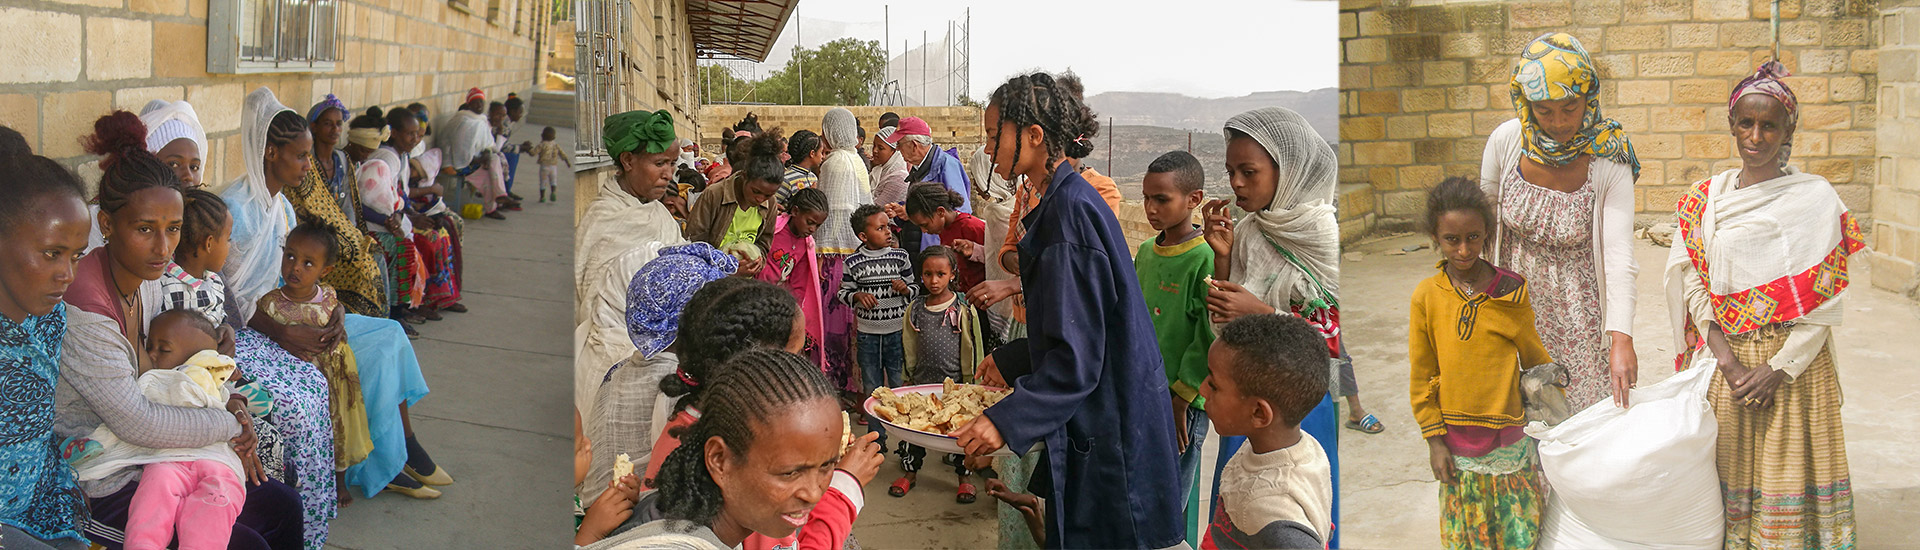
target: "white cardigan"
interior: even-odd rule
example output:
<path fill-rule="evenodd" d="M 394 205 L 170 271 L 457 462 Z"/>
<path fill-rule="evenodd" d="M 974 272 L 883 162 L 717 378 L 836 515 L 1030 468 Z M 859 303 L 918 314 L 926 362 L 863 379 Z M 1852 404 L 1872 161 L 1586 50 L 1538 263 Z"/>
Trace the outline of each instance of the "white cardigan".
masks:
<path fill-rule="evenodd" d="M 1604 158 L 1593 158 L 1590 172 L 1596 195 L 1593 233 L 1596 267 L 1602 274 L 1598 279 L 1604 330 L 1632 337 L 1637 296 L 1635 282 L 1639 267 L 1633 251 L 1634 193 L 1635 176 L 1631 166 Z M 1516 169 L 1523 156 L 1520 120 L 1512 119 L 1502 124 L 1489 136 L 1483 155 L 1480 185 L 1499 214 L 1500 185 L 1503 175 Z M 1490 261 L 1496 265 L 1505 265 L 1504 259 L 1499 257 L 1499 248 L 1495 246 L 1490 249 Z M 1503 224 L 1495 223 L 1493 230 L 1495 244 L 1501 237 Z"/>

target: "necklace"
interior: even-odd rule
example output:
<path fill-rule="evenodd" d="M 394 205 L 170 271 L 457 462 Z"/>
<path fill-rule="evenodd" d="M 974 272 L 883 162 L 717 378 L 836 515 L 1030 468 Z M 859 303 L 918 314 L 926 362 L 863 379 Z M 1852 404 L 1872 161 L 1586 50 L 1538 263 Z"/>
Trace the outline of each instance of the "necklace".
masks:
<path fill-rule="evenodd" d="M 1473 279 L 1469 279 L 1473 272 L 1478 270 L 1479 266 L 1477 263 L 1474 268 L 1467 273 L 1454 274 L 1450 273 L 1449 277 L 1455 287 L 1461 292 L 1466 295 L 1471 295 L 1477 293 L 1479 288 L 1484 281 Z"/>

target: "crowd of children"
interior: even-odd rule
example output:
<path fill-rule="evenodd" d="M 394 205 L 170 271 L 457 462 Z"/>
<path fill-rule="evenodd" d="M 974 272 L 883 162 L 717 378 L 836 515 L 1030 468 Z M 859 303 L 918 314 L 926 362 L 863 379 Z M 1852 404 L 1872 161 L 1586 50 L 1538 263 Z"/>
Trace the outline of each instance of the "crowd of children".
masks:
<path fill-rule="evenodd" d="M 954 470 L 957 503 L 978 501 L 977 475 L 1019 528 L 1002 547 L 1327 547 L 1337 543 L 1331 435 L 1303 428 L 1310 418 L 1334 419 L 1328 396 L 1338 339 L 1335 270 L 1245 261 L 1233 238 L 1193 223 L 1204 202 L 1205 170 L 1192 155 L 1176 151 L 1155 161 L 1144 185 L 1147 215 L 1160 234 L 1134 251 L 1120 231 L 1107 179 L 1094 186 L 1078 165 L 1099 129 L 1076 78 L 1039 73 L 1019 76 L 996 92 L 985 113 L 987 173 L 965 174 L 956 153 L 935 147 L 926 120 L 885 116 L 870 157 L 846 126 L 850 113 L 829 113 L 821 134 L 762 130 L 752 115 L 728 129 L 723 162 L 659 172 L 672 193 L 650 196 L 623 182 L 614 200 L 684 218 L 684 229 L 631 277 L 627 327 L 636 347 L 633 357 L 582 371 L 606 405 L 585 412 L 576 476 L 581 516 L 575 544 L 595 548 L 662 548 L 669 536 L 694 547 L 837 548 L 844 545 L 881 451 L 897 454 L 903 474 L 886 489 L 895 498 L 916 489 L 929 449 L 888 438 L 883 421 L 860 414 L 861 395 L 877 389 L 952 381 L 1008 386 L 1012 394 L 951 434 L 966 453 L 931 453 Z M 1300 153 L 1281 154 L 1263 141 L 1232 181 L 1243 210 L 1306 218 L 1313 229 L 1331 212 L 1331 148 L 1290 111 L 1267 109 L 1252 113 L 1286 131 L 1237 137 L 1249 143 L 1283 133 Z M 732 255 L 724 269 L 738 275 L 696 282 L 661 347 L 662 299 L 655 262 L 684 263 L 682 249 Z M 868 433 L 820 450 L 840 458 L 808 463 L 802 434 L 817 428 L 810 405 L 777 415 L 756 409 L 750 422 L 713 416 L 719 406 L 787 407 L 826 398 Z M 644 133 L 623 114 L 608 121 L 609 150 L 619 150 L 622 167 L 674 161 L 686 150 L 665 125 L 647 121 Z M 795 475 L 837 463 L 852 474 L 818 477 L 828 492 L 794 498 L 741 478 L 765 447 L 767 460 L 792 460 Z M 1281 237 L 1259 242 L 1264 254 L 1320 262 L 1338 237 L 1249 222 L 1257 230 L 1311 244 L 1290 253 Z M 657 374 L 656 413 L 608 413 L 614 396 L 656 391 L 623 373 L 643 367 Z M 1248 443 L 1221 452 L 1222 464 L 1200 464 L 1210 430 Z M 623 454 L 649 463 L 627 478 L 606 458 Z M 904 177 L 897 192 L 874 178 L 896 160 Z M 972 212 L 1002 205 L 1015 214 L 998 216 L 1003 233 Z M 1039 461 L 983 459 L 1004 446 Z M 993 312 L 999 302 L 1017 302 L 1018 319 Z M 805 374 L 788 372 L 789 358 L 804 359 Z M 974 189 L 1003 182 L 1018 193 Z M 666 206 L 666 194 L 685 202 L 684 212 Z M 1282 163 L 1313 158 L 1311 171 Z M 833 222 L 836 242 L 819 241 Z"/>

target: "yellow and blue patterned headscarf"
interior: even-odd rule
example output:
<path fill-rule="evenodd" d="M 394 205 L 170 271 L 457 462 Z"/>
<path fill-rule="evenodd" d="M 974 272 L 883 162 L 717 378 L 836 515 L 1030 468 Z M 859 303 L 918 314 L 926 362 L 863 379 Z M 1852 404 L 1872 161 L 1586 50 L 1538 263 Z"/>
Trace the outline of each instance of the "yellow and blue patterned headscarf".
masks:
<path fill-rule="evenodd" d="M 1640 166 L 1630 141 L 1617 121 L 1602 117 L 1598 95 L 1598 75 L 1591 57 L 1576 38 L 1566 33 L 1549 33 L 1532 40 L 1523 51 L 1521 60 L 1514 70 L 1511 87 L 1513 105 L 1522 124 L 1523 152 L 1529 158 L 1550 166 L 1563 166 L 1584 153 L 1631 165 L 1636 179 Z M 1530 102 L 1562 100 L 1574 97 L 1586 98 L 1587 106 L 1581 129 L 1567 142 L 1557 142 L 1540 129 L 1529 106 Z"/>

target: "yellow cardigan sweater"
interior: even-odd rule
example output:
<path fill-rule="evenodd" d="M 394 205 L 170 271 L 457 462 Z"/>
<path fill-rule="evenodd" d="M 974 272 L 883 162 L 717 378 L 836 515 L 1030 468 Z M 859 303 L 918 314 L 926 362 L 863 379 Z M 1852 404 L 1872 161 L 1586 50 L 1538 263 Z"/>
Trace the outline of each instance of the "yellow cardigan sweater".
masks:
<path fill-rule="evenodd" d="M 1411 298 L 1409 341 L 1411 407 L 1424 438 L 1446 434 L 1448 425 L 1475 426 L 1497 429 L 1525 425 L 1519 388 L 1520 368 L 1552 362 L 1537 333 L 1527 287 L 1517 274 L 1501 270 L 1500 277 L 1518 281 L 1517 287 L 1496 298 L 1480 292 L 1468 298 L 1456 290 L 1443 269 L 1418 285 Z"/>

